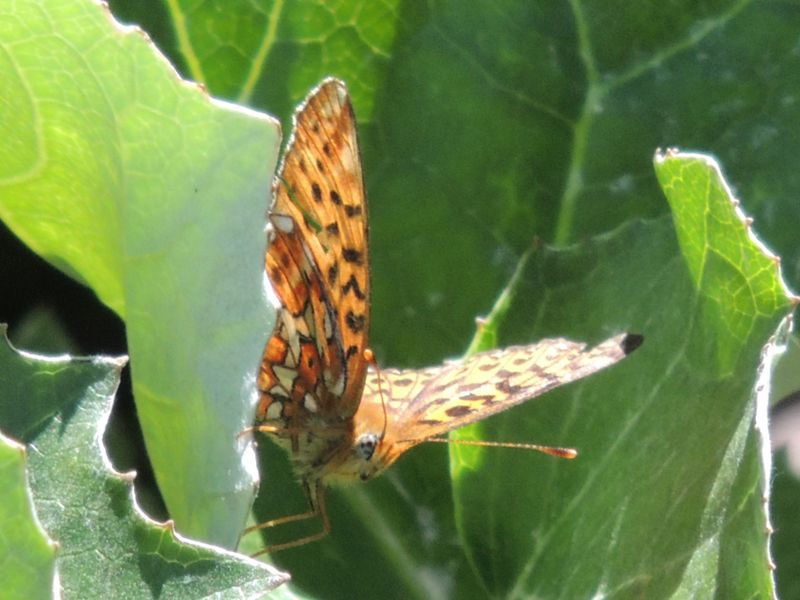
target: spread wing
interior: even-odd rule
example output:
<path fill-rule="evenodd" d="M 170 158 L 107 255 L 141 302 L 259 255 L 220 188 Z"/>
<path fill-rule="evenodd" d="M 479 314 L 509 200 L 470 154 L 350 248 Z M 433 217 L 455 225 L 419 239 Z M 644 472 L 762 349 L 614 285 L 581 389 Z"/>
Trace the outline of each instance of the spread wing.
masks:
<path fill-rule="evenodd" d="M 259 420 L 282 418 L 298 427 L 307 413 L 317 413 L 326 420 L 341 420 L 351 417 L 358 407 L 366 373 L 365 351 L 369 321 L 369 280 L 367 215 L 355 118 L 346 87 L 339 80 L 327 79 L 311 93 L 295 115 L 293 132 L 273 188 L 275 200 L 269 216 L 271 238 L 266 259 L 267 274 L 281 305 L 275 330 L 265 350 L 259 381 L 262 399 L 258 415 Z"/>
<path fill-rule="evenodd" d="M 399 441 L 421 441 L 464 426 L 505 410 L 557 387 L 582 378 L 621 360 L 641 343 L 641 335 L 623 334 L 609 339 L 591 349 L 586 349 L 586 344 L 559 338 L 543 340 L 533 345 L 516 346 L 479 353 L 459 362 L 421 370 L 381 370 L 380 379 L 372 369 L 367 378 L 363 402 L 380 403 L 379 386 L 387 405 L 392 438 Z"/>

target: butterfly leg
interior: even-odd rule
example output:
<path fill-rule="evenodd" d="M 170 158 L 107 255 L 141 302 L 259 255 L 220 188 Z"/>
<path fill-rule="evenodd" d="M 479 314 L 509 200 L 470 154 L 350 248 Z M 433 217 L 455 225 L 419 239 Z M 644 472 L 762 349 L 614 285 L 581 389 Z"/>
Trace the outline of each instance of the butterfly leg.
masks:
<path fill-rule="evenodd" d="M 265 425 L 261 425 L 253 426 L 245 428 L 237 434 L 237 439 L 247 434 L 255 432 L 270 433 L 275 434 L 281 432 L 284 428 L 272 425 Z"/>
<path fill-rule="evenodd" d="M 319 515 L 322 519 L 323 528 L 320 532 L 285 543 L 271 545 L 252 555 L 254 557 L 267 553 L 271 553 L 302 545 L 322 539 L 331 532 L 330 523 L 325 503 L 323 483 L 320 479 L 313 482 L 304 481 L 304 488 L 310 504 L 310 510 L 306 512 L 274 519 L 248 528 L 244 531 L 245 535 L 253 531 L 308 519 Z"/>

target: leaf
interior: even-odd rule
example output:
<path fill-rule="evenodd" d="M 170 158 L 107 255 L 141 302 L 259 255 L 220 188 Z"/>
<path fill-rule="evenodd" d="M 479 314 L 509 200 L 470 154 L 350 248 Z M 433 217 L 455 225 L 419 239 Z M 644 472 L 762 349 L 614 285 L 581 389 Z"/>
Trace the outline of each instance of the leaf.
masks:
<path fill-rule="evenodd" d="M 712 160 L 699 156 L 674 154 L 656 159 L 656 170 L 671 205 L 681 250 L 675 247 L 672 227 L 665 221 L 629 225 L 604 238 L 534 257 L 509 312 L 509 320 L 521 327 L 530 304 L 537 306 L 536 336 L 552 335 L 553 324 L 573 335 L 564 314 L 591 314 L 574 327 L 586 327 L 587 321 L 603 332 L 628 329 L 644 333 L 645 345 L 623 363 L 589 380 L 548 395 L 540 404 L 500 418 L 467 435 L 480 439 L 532 439 L 558 445 L 575 445 L 581 453 L 573 464 L 457 447 L 453 451 L 457 520 L 467 540 L 471 559 L 492 595 L 589 597 L 604 590 L 623 596 L 769 596 L 772 588 L 766 545 L 768 524 L 762 503 L 764 474 L 760 460 L 761 438 L 754 426 L 754 406 L 762 348 L 792 307 L 775 262 L 754 239 Z M 513 469 L 514 478 L 496 478 L 493 474 Z M 613 272 L 614 289 L 604 285 Z M 767 397 L 758 399 L 766 412 Z M 503 512 L 491 509 L 502 502 Z"/>
<path fill-rule="evenodd" d="M 772 546 L 773 556 L 784 560 L 779 566 L 796 564 L 800 551 L 797 541 L 800 530 L 800 524 L 796 518 L 796 509 L 800 492 L 800 484 L 797 473 L 792 471 L 787 464 L 787 458 L 786 453 L 779 453 L 776 457 L 776 470 L 773 480 L 773 490 L 771 498 L 771 507 L 775 532 L 773 536 L 774 542 Z M 777 586 L 780 598 L 794 598 L 800 594 L 800 578 L 795 570 L 788 568 L 778 569 Z"/>
<path fill-rule="evenodd" d="M 37 522 L 28 492 L 25 474 L 25 451 L 23 446 L 0 434 L 0 488 L 2 495 L 0 506 L 0 529 L 4 533 L 0 539 L 0 556 L 5 557 L 0 566 L 0 586 L 6 594 L 12 594 L 14 598 L 28 599 L 35 598 L 48 598 L 51 594 L 55 563 L 55 549 Z"/>
<path fill-rule="evenodd" d="M 209 99 L 203 89 L 181 82 L 140 31 L 119 28 L 97 3 L 65 0 L 43 4 L 30 0 L 1 7 L 3 58 L 0 62 L 0 76 L 6 83 L 6 108 L 0 116 L 1 148 L 0 218 L 30 247 L 91 288 L 125 321 L 137 410 L 162 495 L 180 531 L 234 548 L 252 500 L 254 480 L 252 451 L 236 435 L 252 421 L 254 372 L 270 326 L 271 308 L 263 292 L 264 214 L 269 202 L 268 186 L 277 151 L 277 127 L 269 118 Z"/>
<path fill-rule="evenodd" d="M 44 586 L 47 591 L 60 588 L 63 598 L 167 595 L 172 598 L 195 598 L 212 594 L 230 598 L 264 593 L 286 581 L 286 575 L 239 555 L 176 537 L 172 523 L 158 524 L 148 519 L 135 506 L 132 484 L 134 473 L 116 473 L 108 461 L 101 441 L 125 358 L 50 358 L 15 353 L 4 339 L 0 345 L 0 429 L 26 443 L 29 492 L 37 516 L 48 535 L 58 544 L 56 559 L 58 586 L 54 588 L 53 568 L 28 562 L 28 572 L 19 570 L 18 575 Z M 4 556 L 21 556 L 16 550 Z"/>

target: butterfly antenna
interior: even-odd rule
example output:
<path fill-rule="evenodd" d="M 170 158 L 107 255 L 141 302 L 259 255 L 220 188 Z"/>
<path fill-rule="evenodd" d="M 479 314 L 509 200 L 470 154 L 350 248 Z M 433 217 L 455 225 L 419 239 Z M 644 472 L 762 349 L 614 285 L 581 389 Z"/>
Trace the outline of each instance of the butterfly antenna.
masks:
<path fill-rule="evenodd" d="M 525 443 L 495 442 L 476 440 L 456 440 L 445 438 L 430 437 L 423 440 L 425 442 L 434 442 L 474 446 L 506 448 L 532 450 L 560 458 L 572 459 L 578 456 L 577 450 L 572 448 L 556 447 Z"/>
<path fill-rule="evenodd" d="M 380 368 L 375 358 L 374 353 L 371 348 L 365 348 L 363 355 L 365 361 L 374 367 L 378 381 L 378 391 L 380 396 L 382 409 L 384 418 L 383 428 L 381 434 L 380 439 L 383 440 L 386 432 L 388 417 L 386 406 L 382 391 L 382 381 Z"/>

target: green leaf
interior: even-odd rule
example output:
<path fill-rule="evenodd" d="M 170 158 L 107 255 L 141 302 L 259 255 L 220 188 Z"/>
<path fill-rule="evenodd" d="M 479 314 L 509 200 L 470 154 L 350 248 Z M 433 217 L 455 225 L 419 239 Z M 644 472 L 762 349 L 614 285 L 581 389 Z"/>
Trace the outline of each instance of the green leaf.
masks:
<path fill-rule="evenodd" d="M 0 556 L 4 557 L 0 565 L 0 587 L 8 598 L 30 599 L 51 597 L 55 567 L 55 548 L 50 542 L 36 520 L 28 490 L 25 474 L 25 450 L 23 446 L 0 434 L 0 488 L 2 495 L 0 506 L 0 530 L 3 534 L 0 538 Z"/>
<path fill-rule="evenodd" d="M 774 535 L 773 556 L 784 560 L 781 565 L 797 564 L 800 555 L 800 548 L 797 542 L 800 531 L 800 523 L 796 517 L 798 501 L 800 497 L 800 481 L 798 477 L 797 468 L 791 469 L 787 463 L 787 452 L 781 452 L 776 457 L 776 471 L 773 481 L 773 491 L 771 499 L 771 507 L 775 531 Z M 779 569 L 777 575 L 777 586 L 780 598 L 794 598 L 800 596 L 800 577 L 796 570 L 789 568 Z"/>
<path fill-rule="evenodd" d="M 750 231 L 747 219 L 712 159 L 701 156 L 668 154 L 657 158 L 657 173 L 671 206 L 679 243 L 694 285 L 699 291 L 700 328 L 708 328 L 709 341 L 703 348 L 702 356 L 711 362 L 712 372 L 720 376 L 729 374 L 737 367 L 743 345 L 752 334 L 765 335 L 757 326 L 762 318 L 786 311 L 790 294 L 776 272 L 780 261 L 761 247 Z"/>
<path fill-rule="evenodd" d="M 178 49 L 188 77 L 203 83 L 220 95 L 244 103 L 269 104 L 264 100 L 282 93 L 281 115 L 292 110 L 285 93 L 296 99 L 305 95 L 309 88 L 318 81 L 320 72 L 337 74 L 365 89 L 373 88 L 380 80 L 386 57 L 404 27 L 397 0 L 359 5 L 349 2 L 328 3 L 269 1 L 236 4 L 236 10 L 229 10 L 229 3 L 219 0 L 201 3 L 180 0 L 167 4 L 175 27 Z M 120 10 L 126 12 L 135 10 L 120 4 Z"/>
<path fill-rule="evenodd" d="M 255 369 L 271 326 L 271 309 L 263 291 L 264 214 L 269 202 L 268 186 L 277 151 L 277 125 L 263 116 L 211 100 L 201 88 L 181 82 L 140 31 L 119 28 L 97 3 L 78 1 L 36 2 L 29 0 L 0 7 L 2 56 L 0 71 L 5 87 L 6 108 L 0 115 L 0 218 L 33 249 L 93 289 L 99 298 L 125 319 L 138 413 L 162 495 L 180 531 L 234 548 L 253 496 L 252 453 L 236 435 L 252 422 Z"/>
<path fill-rule="evenodd" d="M 774 262 L 752 238 L 712 160 L 697 156 L 672 155 L 657 161 L 656 170 L 671 204 L 681 249 L 676 248 L 672 226 L 663 220 L 624 227 L 608 236 L 559 251 L 545 251 L 533 259 L 509 313 L 511 323 L 523 328 L 525 310 L 536 305 L 535 337 L 581 329 L 592 323 L 597 331 L 614 332 L 625 328 L 644 333 L 645 345 L 622 364 L 577 385 L 549 394 L 542 402 L 491 421 L 469 434 L 469 438 L 522 440 L 527 438 L 557 445 L 575 445 L 581 452 L 574 465 L 490 450 L 455 449 L 453 459 L 457 520 L 467 540 L 471 560 L 491 595 L 588 597 L 603 589 L 625 596 L 769 596 L 772 586 L 766 547 L 767 520 L 762 503 L 764 474 L 759 459 L 762 441 L 753 424 L 761 348 L 792 307 Z M 590 314 L 573 326 L 565 316 Z M 493 476 L 507 469 L 516 473 L 512 479 Z M 713 272 L 722 263 L 730 270 Z"/>
<path fill-rule="evenodd" d="M 692 324 L 698 335 L 696 348 L 687 347 L 685 353 L 691 368 L 700 363 L 715 379 L 713 386 L 704 381 L 701 389 L 712 407 L 719 401 L 719 411 L 742 416 L 737 426 L 715 441 L 712 435 L 718 430 L 703 423 L 696 429 L 705 433 L 707 447 L 725 451 L 700 524 L 703 543 L 696 551 L 681 587 L 690 591 L 712 589 L 722 596 L 746 593 L 753 595 L 775 594 L 769 550 L 770 523 L 767 512 L 771 463 L 767 419 L 770 379 L 775 357 L 784 345 L 791 326 L 791 313 L 799 300 L 787 290 L 779 269 L 780 261 L 760 243 L 751 228 L 751 219 L 744 214 L 714 160 L 704 155 L 668 153 L 656 156 L 656 171 L 672 208 L 678 240 L 697 296 Z M 705 586 L 697 586 L 695 563 L 703 561 Z M 759 343 L 774 331 L 763 350 Z M 783 316 L 782 325 L 775 332 L 775 320 Z"/>
<path fill-rule="evenodd" d="M 148 519 L 135 506 L 132 483 L 134 473 L 116 473 L 109 463 L 101 441 L 125 358 L 52 358 L 16 353 L 4 339 L 0 346 L 0 429 L 26 443 L 29 492 L 37 515 L 48 535 L 58 544 L 57 562 L 58 581 L 63 597 L 149 597 L 154 594 L 178 598 L 193 598 L 215 594 L 224 597 L 261 594 L 274 588 L 287 580 L 287 576 L 246 558 L 209 546 L 190 542 L 175 535 L 172 523 L 158 524 Z M 54 589 L 52 558 L 49 567 L 29 562 L 27 572 L 19 570 L 18 575 L 49 590 Z M 14 551 L 5 553 L 6 560 L 21 553 Z M 3 589 L 23 591 L 18 586 Z"/>

